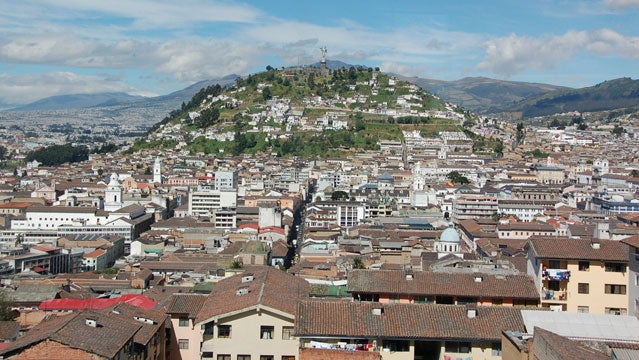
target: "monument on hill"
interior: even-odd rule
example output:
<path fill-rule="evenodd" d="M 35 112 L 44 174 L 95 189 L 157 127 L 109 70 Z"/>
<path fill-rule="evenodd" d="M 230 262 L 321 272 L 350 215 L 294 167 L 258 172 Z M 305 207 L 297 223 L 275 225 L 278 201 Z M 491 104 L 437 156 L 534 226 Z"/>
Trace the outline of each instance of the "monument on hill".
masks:
<path fill-rule="evenodd" d="M 325 74 L 327 72 L 326 61 L 326 55 L 327 51 L 326 47 L 321 47 L 320 49 L 322 53 L 322 57 L 320 63 L 320 67 L 321 73 Z"/>

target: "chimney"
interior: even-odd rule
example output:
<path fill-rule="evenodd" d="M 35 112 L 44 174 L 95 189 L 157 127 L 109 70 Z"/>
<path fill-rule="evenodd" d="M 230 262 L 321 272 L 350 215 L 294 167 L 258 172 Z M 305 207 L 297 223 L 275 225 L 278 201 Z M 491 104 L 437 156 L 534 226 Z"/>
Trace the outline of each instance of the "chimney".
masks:
<path fill-rule="evenodd" d="M 469 319 L 476 318 L 477 314 L 477 307 L 473 305 L 467 305 L 466 310 L 467 316 Z"/>
<path fill-rule="evenodd" d="M 98 327 L 97 320 L 88 318 L 85 321 L 85 323 L 87 326 L 94 327 L 94 328 Z"/>
<path fill-rule="evenodd" d="M 600 241 L 597 239 L 593 238 L 591 242 L 591 247 L 594 249 L 600 249 Z"/>
<path fill-rule="evenodd" d="M 483 277 L 481 276 L 475 276 L 474 278 L 474 282 L 478 282 L 478 283 L 483 281 Z"/>
<path fill-rule="evenodd" d="M 372 314 L 375 315 L 380 316 L 382 315 L 384 311 L 383 312 L 383 308 L 373 308 L 372 310 Z"/>

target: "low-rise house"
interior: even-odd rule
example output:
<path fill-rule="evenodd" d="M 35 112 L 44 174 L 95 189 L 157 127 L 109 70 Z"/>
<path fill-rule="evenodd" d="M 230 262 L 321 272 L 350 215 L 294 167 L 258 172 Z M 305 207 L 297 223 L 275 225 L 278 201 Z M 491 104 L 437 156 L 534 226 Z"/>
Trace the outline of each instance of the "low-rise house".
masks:
<path fill-rule="evenodd" d="M 160 312 L 136 308 L 125 304 L 121 304 L 102 310 L 87 310 L 62 316 L 52 316 L 46 319 L 0 351 L 0 356 L 6 359 L 52 358 L 54 356 L 64 354 L 64 358 L 103 359 L 121 359 L 125 358 L 148 359 L 165 359 L 165 325 L 166 315 Z"/>
<path fill-rule="evenodd" d="M 202 335 L 200 352 L 203 358 L 235 359 L 244 355 L 254 359 L 296 359 L 299 352 L 299 342 L 293 336 L 297 302 L 308 298 L 309 284 L 304 280 L 271 267 L 256 267 L 241 274 L 219 281 L 198 312 L 194 322 L 195 328 Z"/>
<path fill-rule="evenodd" d="M 462 358 L 501 359 L 501 330 L 513 328 L 523 332 L 525 328 L 520 309 L 509 307 L 471 307 L 455 305 L 409 304 L 388 304 L 333 301 L 316 301 L 311 300 L 300 302 L 297 307 L 297 316 L 294 335 L 299 339 L 302 354 L 307 348 L 342 349 L 344 356 L 355 350 L 378 352 L 383 359 L 402 360 L 426 358 L 435 359 Z"/>
<path fill-rule="evenodd" d="M 353 270 L 349 273 L 348 290 L 354 301 L 370 301 L 384 303 L 401 303 L 462 304 L 514 306 L 529 306 L 536 307 L 539 302 L 539 294 L 531 278 L 526 275 L 496 275 L 481 273 L 413 272 L 386 270 Z"/>

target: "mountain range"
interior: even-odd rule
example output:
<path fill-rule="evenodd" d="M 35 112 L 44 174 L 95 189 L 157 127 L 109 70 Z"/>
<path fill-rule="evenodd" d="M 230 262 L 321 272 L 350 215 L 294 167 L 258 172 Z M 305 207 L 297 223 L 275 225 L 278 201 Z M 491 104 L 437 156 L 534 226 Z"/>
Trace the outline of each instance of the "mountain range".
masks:
<path fill-rule="evenodd" d="M 470 77 L 452 81 L 447 81 L 414 77 L 409 77 L 392 74 L 402 80 L 411 82 L 446 100 L 481 114 L 514 113 L 526 118 L 570 111 L 600 111 L 639 106 L 639 81 L 626 78 L 611 80 L 594 86 L 577 89 L 547 84 L 509 81 L 478 77 Z M 37 111 L 83 109 L 93 108 L 106 111 L 112 116 L 137 108 L 146 110 L 153 109 L 155 114 L 148 121 L 155 119 L 149 126 L 160 120 L 155 113 L 161 115 L 179 107 L 182 102 L 187 102 L 201 89 L 214 84 L 227 85 L 234 83 L 239 75 L 230 75 L 223 78 L 201 81 L 181 90 L 166 95 L 148 98 L 121 93 L 80 94 L 53 96 L 15 108 L 9 111 Z M 329 69 L 349 68 L 353 65 L 330 59 L 327 63 Z M 319 63 L 314 63 L 310 67 L 319 67 Z"/>

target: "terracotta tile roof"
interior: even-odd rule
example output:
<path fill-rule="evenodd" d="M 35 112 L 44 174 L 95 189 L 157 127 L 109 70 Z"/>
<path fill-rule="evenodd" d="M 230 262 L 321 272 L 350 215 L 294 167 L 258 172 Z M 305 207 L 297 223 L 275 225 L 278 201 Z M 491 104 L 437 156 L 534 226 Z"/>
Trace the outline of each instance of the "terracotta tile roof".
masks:
<path fill-rule="evenodd" d="M 126 322 L 137 321 L 136 318 L 141 318 L 153 321 L 153 323 L 139 321 L 142 325 L 139 331 L 136 332 L 134 336 L 134 342 L 144 345 L 147 345 L 162 326 L 164 324 L 168 317 L 163 311 L 150 310 L 141 308 L 124 303 L 121 303 L 103 310 L 101 311 L 108 316 L 117 317 Z"/>
<path fill-rule="evenodd" d="M 538 299 L 539 294 L 531 278 L 526 275 L 505 275 L 501 276 L 484 274 L 461 273 L 415 272 L 412 280 L 406 280 L 406 272 L 387 270 L 352 270 L 348 277 L 348 291 L 360 293 L 406 294 L 421 295 L 441 295 L 479 297 L 496 297 Z M 476 281 L 477 276 L 481 276 L 481 281 Z"/>
<path fill-rule="evenodd" d="M 639 248 L 639 235 L 635 235 L 621 240 L 621 242 L 636 248 Z"/>
<path fill-rule="evenodd" d="M 12 340 L 18 337 L 19 332 L 20 328 L 20 324 L 16 321 L 0 321 L 0 339 L 5 341 Z"/>
<path fill-rule="evenodd" d="M 533 350 L 535 357 L 539 359 L 550 358 L 569 359 L 592 360 L 601 360 L 610 359 L 610 357 L 588 346 L 583 345 L 576 341 L 571 340 L 567 338 L 541 328 L 534 327 Z"/>
<path fill-rule="evenodd" d="M 537 258 L 547 258 L 573 260 L 613 261 L 628 262 L 628 251 L 627 246 L 619 241 L 607 240 L 599 240 L 600 248 L 596 249 L 591 246 L 591 239 L 574 239 L 555 237 L 548 237 L 532 236 L 528 241 L 526 247 L 531 246 L 534 254 Z"/>
<path fill-rule="evenodd" d="M 207 298 L 195 321 L 197 323 L 204 321 L 216 316 L 253 307 L 263 306 L 272 308 L 289 314 L 294 315 L 296 303 L 301 300 L 308 298 L 309 290 L 309 284 L 305 280 L 269 266 L 258 266 L 243 273 L 220 281 L 216 284 L 215 288 Z M 252 275 L 253 279 L 249 281 L 242 281 Z"/>
<path fill-rule="evenodd" d="M 135 334 L 143 325 L 135 320 L 125 321 L 107 314 L 90 311 L 85 311 L 44 321 L 19 338 L 8 347 L 0 351 L 0 355 L 11 355 L 39 342 L 47 339 L 108 358 L 113 358 L 120 350 Z M 98 326 L 94 327 L 87 325 L 88 318 L 97 321 Z"/>
<path fill-rule="evenodd" d="M 344 359 L 353 360 L 380 360 L 382 355 L 378 352 L 368 351 L 352 351 L 334 350 L 326 349 L 304 348 L 300 350 L 300 360 L 340 360 Z"/>
<path fill-rule="evenodd" d="M 501 330 L 508 330 L 524 332 L 525 328 L 520 309 L 512 307 L 477 307 L 476 317 L 470 319 L 467 315 L 467 306 L 457 305 L 411 304 L 386 304 L 363 302 L 341 302 L 325 301 L 303 301 L 298 304 L 295 326 L 295 336 L 302 337 L 369 338 L 422 339 L 488 340 L 493 341 L 501 340 Z M 373 313 L 373 309 L 381 309 L 381 314 L 377 315 Z"/>
<path fill-rule="evenodd" d="M 206 295 L 198 294 L 173 294 L 167 307 L 166 313 L 171 314 L 187 314 L 189 318 L 195 318 L 195 317 L 202 307 L 207 297 Z"/>

